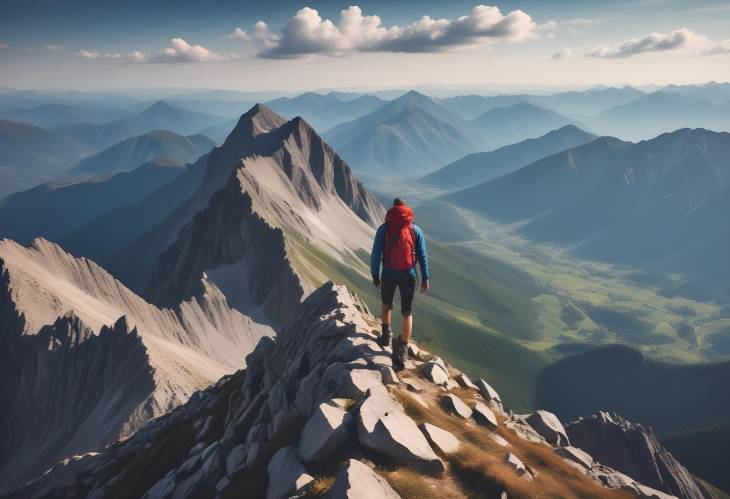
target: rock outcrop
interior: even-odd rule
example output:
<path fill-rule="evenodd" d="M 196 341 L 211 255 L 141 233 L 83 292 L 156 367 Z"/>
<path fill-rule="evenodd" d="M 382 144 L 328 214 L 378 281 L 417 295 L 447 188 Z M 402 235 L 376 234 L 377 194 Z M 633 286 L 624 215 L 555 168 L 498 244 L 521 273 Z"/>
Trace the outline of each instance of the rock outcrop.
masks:
<path fill-rule="evenodd" d="M 690 474 L 659 442 L 651 429 L 628 421 L 613 413 L 600 412 L 596 415 L 581 419 L 566 426 L 567 433 L 573 445 L 590 454 L 595 461 L 612 468 L 648 486 L 684 499 L 701 499 L 703 495 Z"/>
<path fill-rule="evenodd" d="M 268 331 L 229 307 L 219 290 L 206 280 L 201 283 L 202 293 L 171 309 L 160 309 L 144 301 L 91 261 L 75 258 L 54 244 L 38 238 L 29 248 L 7 240 L 0 241 L 0 395 L 5 408 L 0 414 L 0 482 L 6 487 L 16 486 L 65 457 L 100 448 L 120 438 L 130 436 L 150 420 L 185 402 L 191 394 L 241 366 L 242 359 Z"/>
<path fill-rule="evenodd" d="M 411 392 L 404 386 L 388 386 L 380 375 L 386 355 L 374 341 L 373 320 L 363 303 L 343 287 L 327 283 L 303 301 L 294 320 L 279 331 L 275 339 L 264 337 L 246 360 L 247 368 L 192 396 L 189 402 L 156 420 L 126 440 L 113 444 L 102 452 L 76 456 L 62 462 L 17 493 L 17 497 L 143 497 L 149 499 L 240 496 L 282 498 L 312 493 L 334 498 L 400 497 L 388 469 L 409 468 L 417 476 L 458 486 L 446 462 L 460 466 L 470 465 L 469 453 L 482 451 L 471 439 L 482 439 L 489 453 L 497 456 L 495 464 L 522 478 L 521 483 L 538 483 L 545 474 L 552 474 L 551 483 L 570 477 L 595 496 L 615 497 L 609 489 L 622 489 L 642 497 L 670 497 L 598 462 L 579 449 L 559 446 L 555 451 L 560 457 L 554 470 L 544 468 L 549 459 L 534 460 L 534 447 L 514 428 L 521 427 L 541 445 L 549 446 L 522 417 L 495 414 L 500 434 L 449 413 L 440 406 L 444 386 L 424 381 L 415 367 L 401 373 L 406 380 L 418 381 L 420 393 Z M 462 393 L 464 405 L 484 404 L 486 400 L 474 390 Z M 332 485 L 323 485 L 320 474 L 323 464 L 327 470 L 338 470 Z M 430 421 L 417 425 L 413 418 L 438 417 L 445 427 Z M 415 413 L 405 398 L 409 398 L 425 411 Z M 571 467 L 582 470 L 583 475 L 567 474 Z M 451 490 L 443 493 L 468 495 L 466 491 Z M 444 366 L 445 371 L 459 375 L 454 368 Z"/>

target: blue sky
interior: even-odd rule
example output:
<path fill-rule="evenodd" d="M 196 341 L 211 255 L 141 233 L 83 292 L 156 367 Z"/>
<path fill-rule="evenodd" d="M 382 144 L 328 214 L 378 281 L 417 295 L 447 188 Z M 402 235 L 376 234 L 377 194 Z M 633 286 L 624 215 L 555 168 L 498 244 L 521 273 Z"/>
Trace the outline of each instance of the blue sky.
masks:
<path fill-rule="evenodd" d="M 481 5 L 473 1 L 404 1 L 318 2 L 218 0 L 211 2 L 184 0 L 173 1 L 1 0 L 0 5 L 0 85 L 27 88 L 63 88 L 98 89 L 137 86 L 168 86 L 300 90 L 323 88 L 379 88 L 400 86 L 521 87 L 570 87 L 597 84 L 689 83 L 730 80 L 730 4 L 726 1 L 638 0 L 603 1 L 506 1 Z"/>

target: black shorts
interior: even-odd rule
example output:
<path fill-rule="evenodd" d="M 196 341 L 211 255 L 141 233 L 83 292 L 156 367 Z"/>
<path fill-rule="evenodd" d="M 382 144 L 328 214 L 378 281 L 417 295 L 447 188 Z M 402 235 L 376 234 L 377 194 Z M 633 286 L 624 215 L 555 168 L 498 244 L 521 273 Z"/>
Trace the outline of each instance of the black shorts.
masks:
<path fill-rule="evenodd" d="M 401 313 L 406 316 L 411 315 L 412 311 L 412 305 L 416 288 L 416 278 L 411 272 L 404 272 L 401 276 L 393 278 L 387 278 L 383 276 L 381 279 L 381 299 L 383 304 L 392 307 L 394 297 L 396 288 L 398 288 L 400 293 Z"/>

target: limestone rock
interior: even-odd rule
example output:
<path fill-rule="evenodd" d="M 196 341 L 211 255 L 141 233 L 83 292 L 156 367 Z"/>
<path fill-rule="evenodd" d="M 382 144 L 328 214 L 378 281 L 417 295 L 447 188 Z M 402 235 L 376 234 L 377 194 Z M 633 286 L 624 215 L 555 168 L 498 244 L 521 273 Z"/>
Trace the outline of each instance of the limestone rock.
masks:
<path fill-rule="evenodd" d="M 502 404 L 500 397 L 496 390 L 483 379 L 479 378 L 475 383 L 480 393 L 484 399 L 488 402 L 494 402 L 501 406 Z"/>
<path fill-rule="evenodd" d="M 306 470 L 299 459 L 299 455 L 294 447 L 287 446 L 280 449 L 274 454 L 267 467 L 269 482 L 266 499 L 287 499 L 292 496 L 304 493 L 314 480 L 312 476 L 308 474 Z"/>
<path fill-rule="evenodd" d="M 570 445 L 570 441 L 562 424 L 558 418 L 551 412 L 543 410 L 538 410 L 531 414 L 526 418 L 526 422 L 549 443 L 555 446 L 565 446 Z"/>
<path fill-rule="evenodd" d="M 556 453 L 567 460 L 577 464 L 589 471 L 593 466 L 594 462 L 592 457 L 584 451 L 576 447 L 570 446 L 563 447 L 556 448 Z"/>
<path fill-rule="evenodd" d="M 360 442 L 371 449 L 391 459 L 398 464 L 409 465 L 424 472 L 431 473 L 440 472 L 444 470 L 443 462 L 438 458 L 413 420 L 405 414 L 399 404 L 392 399 L 386 392 L 380 390 L 371 392 L 361 406 L 358 421 L 358 430 Z"/>
<path fill-rule="evenodd" d="M 303 430 L 299 447 L 299 453 L 304 463 L 318 463 L 323 461 L 346 444 L 349 439 L 349 432 L 348 427 L 352 419 L 351 415 L 340 409 L 322 402 L 317 408 L 307 422 Z"/>
<path fill-rule="evenodd" d="M 436 426 L 429 423 L 422 423 L 419 427 L 432 445 L 437 449 L 444 454 L 451 454 L 459 450 L 460 444 L 459 440 L 451 433 Z"/>
<path fill-rule="evenodd" d="M 350 398 L 360 400 L 364 397 L 368 389 L 377 385 L 381 385 L 382 379 L 380 372 L 367 369 L 357 369 L 349 370 L 343 369 L 339 374 L 337 394 L 339 397 Z"/>
<path fill-rule="evenodd" d="M 424 364 L 421 369 L 425 377 L 434 384 L 441 385 L 445 384 L 449 380 L 448 375 L 446 371 L 442 366 L 435 362 L 431 361 Z"/>
<path fill-rule="evenodd" d="M 497 428 L 498 424 L 497 418 L 492 410 L 484 404 L 478 401 L 473 408 L 473 416 L 476 422 L 485 427 L 491 430 L 495 430 Z"/>
<path fill-rule="evenodd" d="M 400 381 L 398 377 L 393 368 L 389 366 L 384 365 L 379 368 L 383 383 L 389 385 L 397 385 Z"/>
<path fill-rule="evenodd" d="M 504 460 L 508 465 L 511 468 L 520 476 L 529 480 L 533 478 L 532 477 L 527 469 L 525 465 L 518 457 L 511 453 L 505 453 Z"/>
<path fill-rule="evenodd" d="M 354 459 L 350 459 L 341 465 L 334 482 L 327 495 L 328 498 L 335 499 L 369 499 L 373 498 L 384 499 L 400 499 L 399 494 L 390 486 L 386 480 L 378 475 L 366 465 L 359 461 Z"/>
<path fill-rule="evenodd" d="M 472 415 L 473 411 L 459 398 L 452 394 L 447 394 L 442 397 L 441 400 L 442 405 L 451 413 L 465 419 L 469 419 Z"/>
<path fill-rule="evenodd" d="M 457 382 L 462 388 L 467 389 L 471 389 L 478 390 L 478 388 L 471 380 L 467 375 L 463 373 L 459 373 L 455 378 Z"/>

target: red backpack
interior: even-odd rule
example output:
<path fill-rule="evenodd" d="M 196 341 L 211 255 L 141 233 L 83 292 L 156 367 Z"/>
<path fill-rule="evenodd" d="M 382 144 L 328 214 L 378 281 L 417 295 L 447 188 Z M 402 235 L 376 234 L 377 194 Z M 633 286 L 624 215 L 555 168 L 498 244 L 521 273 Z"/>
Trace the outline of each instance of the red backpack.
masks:
<path fill-rule="evenodd" d="M 416 266 L 416 252 L 415 233 L 413 227 L 413 212 L 411 208 L 403 205 L 391 207 L 387 212 L 386 217 L 386 229 L 383 254 L 383 264 L 385 268 L 396 270 L 407 270 Z"/>

